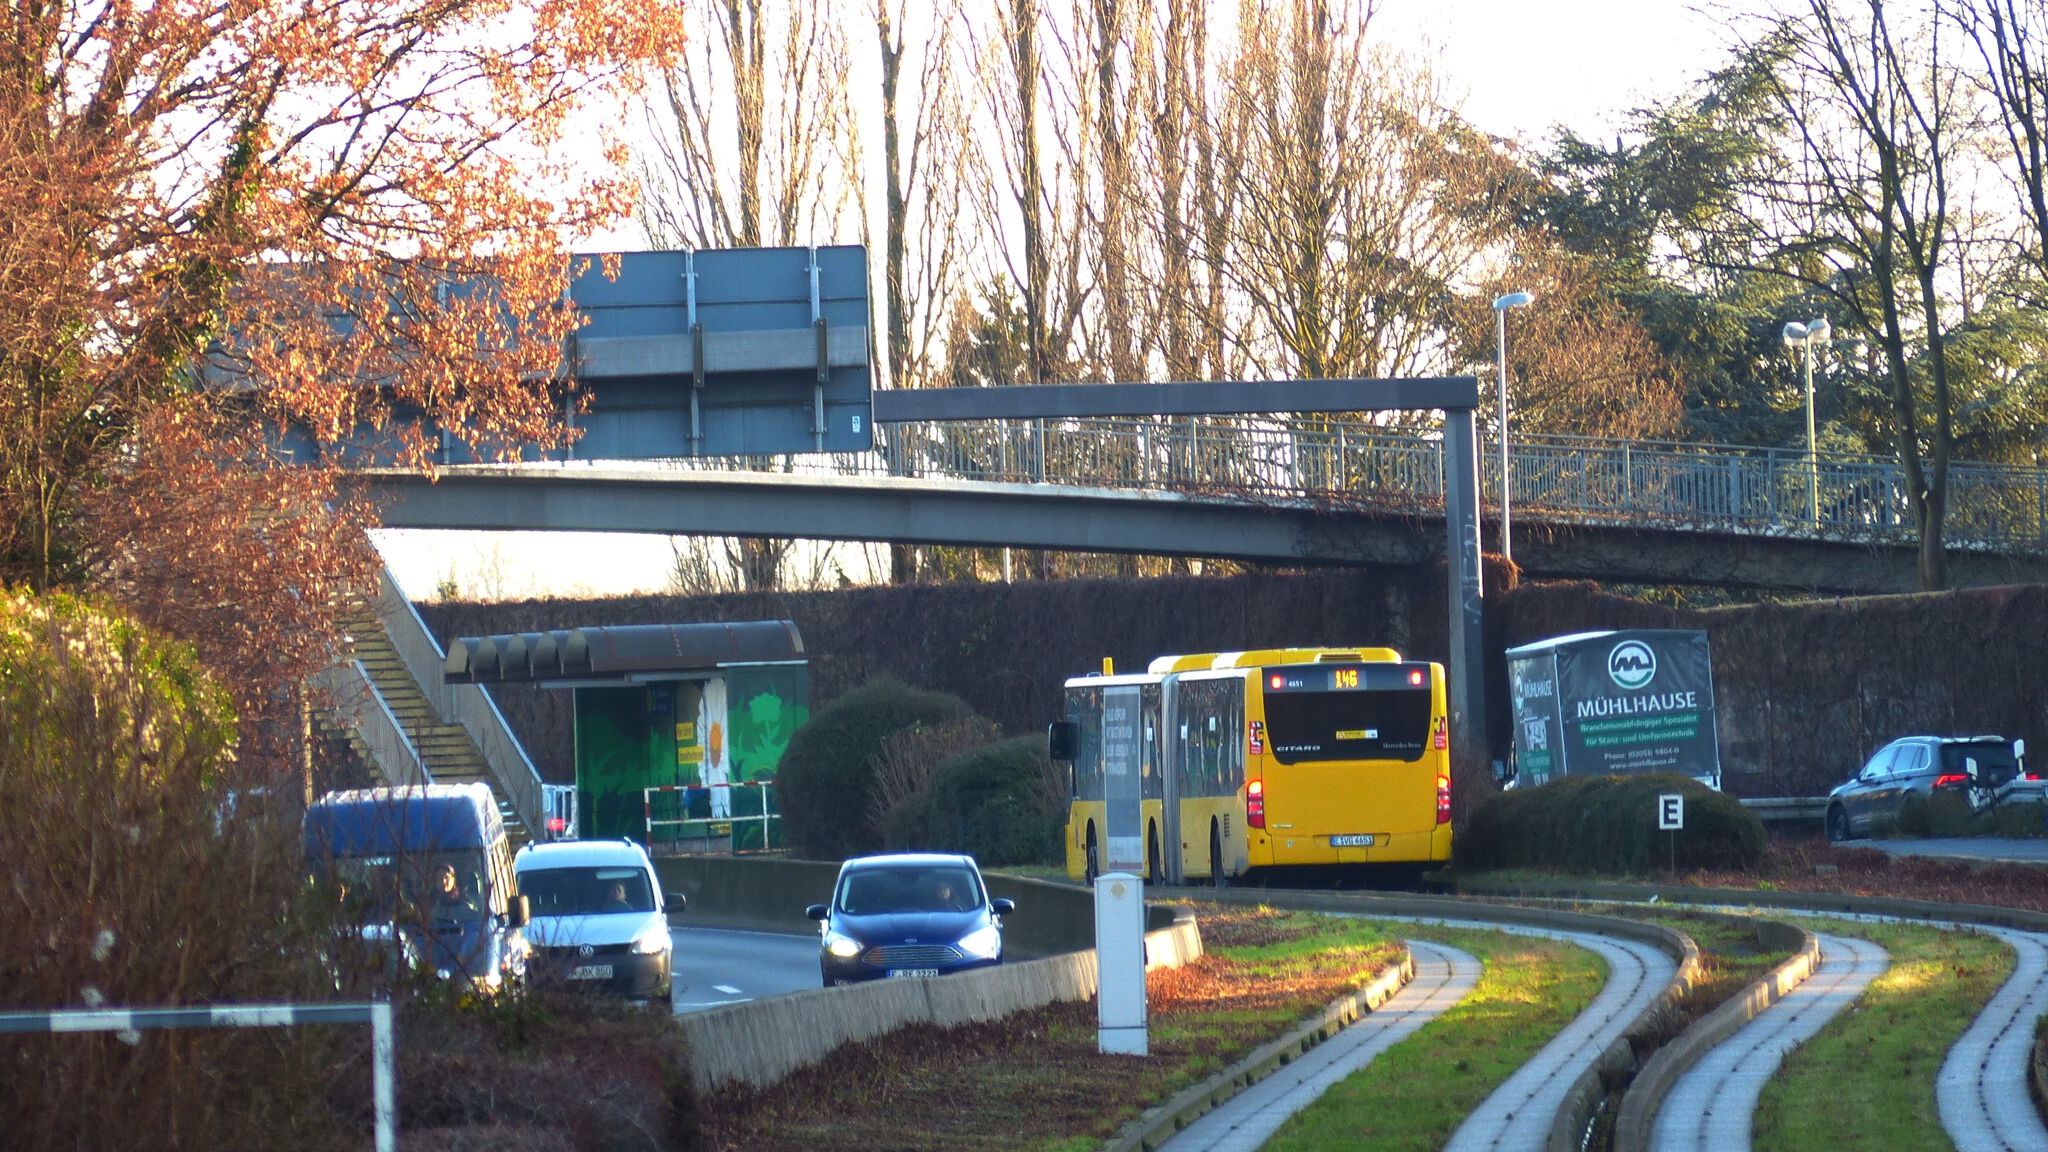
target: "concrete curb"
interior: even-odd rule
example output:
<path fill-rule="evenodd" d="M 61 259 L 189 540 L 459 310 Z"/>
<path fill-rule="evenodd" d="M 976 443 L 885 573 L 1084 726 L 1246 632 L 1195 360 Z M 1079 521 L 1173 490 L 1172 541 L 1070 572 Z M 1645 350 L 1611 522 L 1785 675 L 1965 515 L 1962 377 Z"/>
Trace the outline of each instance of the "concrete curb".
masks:
<path fill-rule="evenodd" d="M 1655 1115 L 1674 1083 L 1704 1055 L 1808 978 L 1820 962 L 1819 942 L 1813 933 L 1797 926 L 1771 921 L 1758 921 L 1755 926 L 1760 945 L 1769 948 L 1792 947 L 1792 956 L 1655 1051 L 1626 1088 L 1616 1119 L 1614 1152 L 1648 1152 Z"/>
<path fill-rule="evenodd" d="M 2037 932 L 2048 932 L 2048 914 L 2023 909 L 1820 892 L 1770 891 L 1590 882 L 1541 883 L 1537 882 L 1491 883 L 1458 881 L 1460 892 L 1504 898 L 1615 902 L 1645 901 L 1653 897 L 1668 905 L 1732 905 L 1789 912 L 1836 913 L 1891 917 L 1906 920 L 1988 924 Z M 2037 1056 L 2029 1072 L 2037 1107 L 2048 1117 L 2048 1084 L 2043 1082 L 2042 1058 Z M 1654 1088 L 1656 1095 L 1638 1107 L 1653 1115 L 1669 1083 Z M 1623 1152 L 1622 1133 L 1617 1130 L 1617 1151 Z"/>
<path fill-rule="evenodd" d="M 1130 1122 L 1102 1146 L 1102 1152 L 1152 1152 L 1196 1120 L 1379 1007 L 1414 978 L 1413 958 L 1405 955 L 1400 962 L 1392 966 L 1365 987 L 1337 1000 L 1317 1015 L 1200 1084 L 1184 1090 Z"/>
<path fill-rule="evenodd" d="M 1545 1147 L 1554 1152 L 1575 1152 L 1605 1095 L 1604 1084 L 1609 1077 L 1635 1073 L 1638 1065 L 1630 1037 L 1648 1031 L 1659 1015 L 1670 1010 L 1700 978 L 1701 965 L 1697 945 L 1684 934 L 1650 923 L 1568 910 L 1540 908 L 1452 897 L 1373 895 L 1249 889 L 1177 889 L 1160 893 L 1199 902 L 1264 905 L 1360 915 L 1479 920 L 1613 936 L 1648 944 L 1672 956 L 1679 967 L 1670 984 L 1572 1085 L 1552 1123 Z"/>
<path fill-rule="evenodd" d="M 991 1020 L 1052 1002 L 1085 1000 L 1094 997 L 1098 974 L 1093 949 L 1093 895 L 1083 888 L 988 874 L 990 892 L 1018 900 L 1019 910 L 1005 926 L 1006 947 L 1013 953 L 1036 957 L 930 980 L 879 981 L 846 988 L 812 990 L 705 1010 L 675 1017 L 692 1050 L 692 1080 L 700 1095 L 730 1082 L 768 1087 L 799 1069 L 818 1062 L 844 1043 L 868 1040 L 916 1022 L 947 1026 Z M 816 926 L 801 915 L 805 903 L 827 899 L 839 867 L 836 862 L 704 857 L 656 859 L 663 885 L 688 897 L 683 923 L 773 931 L 814 931 Z M 1197 921 L 1189 909 L 1147 905 L 1146 968 L 1182 966 L 1203 954 Z"/>
<path fill-rule="evenodd" d="M 1589 903 L 1646 901 L 1653 897 L 1666 904 L 1722 904 L 1792 912 L 1839 913 L 1895 917 L 1903 919 L 1982 923 L 2048 933 L 2048 913 L 2002 907 L 1880 897 L 1864 897 L 1838 893 L 1701 888 L 1671 885 L 1577 882 L 1544 883 L 1540 882 L 1487 883 L 1459 880 L 1458 893 L 1481 899 L 1534 899 L 1575 900 Z"/>

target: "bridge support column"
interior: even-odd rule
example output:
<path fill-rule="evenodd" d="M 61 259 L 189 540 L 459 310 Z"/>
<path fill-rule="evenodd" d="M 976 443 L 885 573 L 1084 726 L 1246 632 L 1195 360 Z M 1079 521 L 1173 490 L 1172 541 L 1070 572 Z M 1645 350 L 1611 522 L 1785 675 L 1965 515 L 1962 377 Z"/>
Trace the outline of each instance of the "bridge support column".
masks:
<path fill-rule="evenodd" d="M 1484 681 L 1483 585 L 1481 580 L 1477 455 L 1472 408 L 1446 408 L 1444 413 L 1444 489 L 1447 533 L 1447 593 L 1450 649 L 1447 659 L 1452 764 L 1475 770 L 1486 764 Z"/>

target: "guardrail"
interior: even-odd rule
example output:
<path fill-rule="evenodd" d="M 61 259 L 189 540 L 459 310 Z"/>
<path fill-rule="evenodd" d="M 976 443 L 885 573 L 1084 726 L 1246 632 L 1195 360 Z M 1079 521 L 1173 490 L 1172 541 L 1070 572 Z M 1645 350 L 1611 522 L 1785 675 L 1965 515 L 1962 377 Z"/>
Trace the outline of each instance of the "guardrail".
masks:
<path fill-rule="evenodd" d="M 519 817 L 540 838 L 546 838 L 548 812 L 543 780 L 487 691 L 478 684 L 444 684 L 445 653 L 387 568 L 380 570 L 375 611 L 386 635 L 441 722 L 460 725 L 474 742 L 492 776 Z"/>
<path fill-rule="evenodd" d="M 776 835 L 781 817 L 774 809 L 773 780 L 704 785 L 655 786 L 643 789 L 645 831 L 643 838 L 651 853 L 680 855 L 703 854 L 738 854 L 769 851 L 779 846 Z M 668 835 L 658 834 L 661 829 L 671 830 Z"/>
<path fill-rule="evenodd" d="M 427 783 L 428 775 L 418 751 L 377 690 L 361 662 L 353 660 L 324 669 L 313 677 L 314 685 L 329 697 L 332 711 L 362 740 L 379 773 L 392 786 L 415 786 Z"/>
<path fill-rule="evenodd" d="M 1770 798 L 1741 798 L 1739 802 L 1765 822 L 1784 821 L 1822 820 L 1825 816 L 1828 801 L 1828 797 L 1774 797 Z"/>
<path fill-rule="evenodd" d="M 786 465 L 801 472 L 1187 491 L 1253 499 L 1294 498 L 1422 513 L 1442 508 L 1441 431 L 1425 426 L 1396 428 L 1356 420 L 1234 416 L 902 423 L 880 425 L 873 453 L 791 456 Z M 1508 470 L 1510 501 L 1533 519 L 1590 524 L 1680 527 L 1754 535 L 1903 544 L 1917 541 L 1902 468 L 1887 456 L 1822 453 L 1810 464 L 1804 450 L 1663 441 L 1642 442 L 1540 434 L 1511 436 Z M 1950 465 L 1945 538 L 1953 547 L 2048 553 L 2048 468 L 1955 462 Z M 1482 438 L 1480 454 L 1484 505 L 1496 507 L 1501 484 L 1499 453 Z M 669 466 L 694 469 L 759 469 L 771 466 L 765 458 L 723 457 L 668 461 Z"/>

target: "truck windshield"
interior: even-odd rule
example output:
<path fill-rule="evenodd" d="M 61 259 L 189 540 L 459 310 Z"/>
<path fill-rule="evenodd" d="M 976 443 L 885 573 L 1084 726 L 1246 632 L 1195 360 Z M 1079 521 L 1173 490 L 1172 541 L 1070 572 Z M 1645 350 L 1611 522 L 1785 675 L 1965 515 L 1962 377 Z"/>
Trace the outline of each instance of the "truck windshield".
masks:
<path fill-rule="evenodd" d="M 475 849 L 444 851 L 417 851 L 391 855 L 337 856 L 311 861 L 316 873 L 336 884 L 345 903 L 361 907 L 365 921 L 431 922 L 481 920 L 490 913 L 491 903 L 482 853 Z"/>

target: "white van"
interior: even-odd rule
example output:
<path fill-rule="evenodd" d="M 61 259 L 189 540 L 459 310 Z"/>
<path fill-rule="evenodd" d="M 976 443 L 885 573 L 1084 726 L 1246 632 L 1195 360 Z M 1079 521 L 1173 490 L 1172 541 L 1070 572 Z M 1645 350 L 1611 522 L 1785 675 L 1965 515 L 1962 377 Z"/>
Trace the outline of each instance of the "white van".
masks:
<path fill-rule="evenodd" d="M 680 894 L 662 892 L 650 858 L 643 847 L 629 840 L 580 840 L 528 844 L 513 859 L 518 888 L 531 911 L 525 934 L 534 948 L 533 975 L 536 980 L 557 981 L 572 989 L 607 992 L 636 999 L 669 1000 L 672 988 L 672 945 L 667 913 L 683 911 L 686 902 Z"/>

